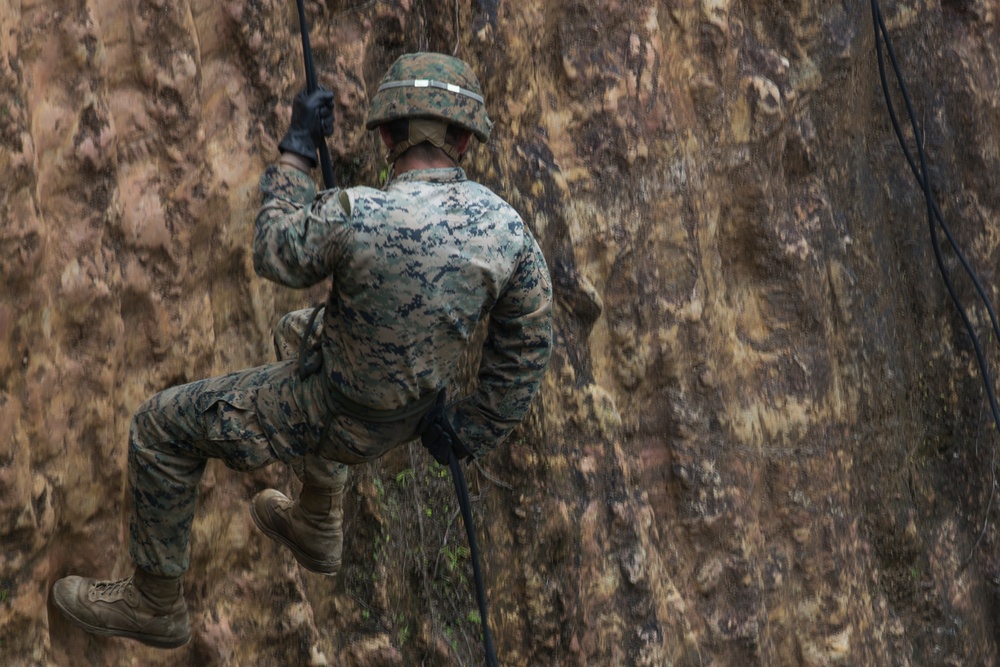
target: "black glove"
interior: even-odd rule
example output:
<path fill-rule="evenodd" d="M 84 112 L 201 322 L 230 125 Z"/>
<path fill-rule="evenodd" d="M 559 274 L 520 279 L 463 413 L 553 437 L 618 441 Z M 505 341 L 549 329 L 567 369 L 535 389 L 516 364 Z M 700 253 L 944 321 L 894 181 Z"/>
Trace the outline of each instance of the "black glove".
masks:
<path fill-rule="evenodd" d="M 453 451 L 458 461 L 472 457 L 471 453 L 463 444 L 445 414 L 445 398 L 446 390 L 442 389 L 439 393 L 435 405 L 421 420 L 418 426 L 422 444 L 437 462 L 445 466 L 450 466 L 449 453 Z"/>
<path fill-rule="evenodd" d="M 318 146 L 325 138 L 333 133 L 333 115 L 334 93 L 324 88 L 320 87 L 311 94 L 303 90 L 297 94 L 293 101 L 290 127 L 279 144 L 280 151 L 293 153 L 307 159 L 314 168 L 317 162 L 316 154 Z"/>

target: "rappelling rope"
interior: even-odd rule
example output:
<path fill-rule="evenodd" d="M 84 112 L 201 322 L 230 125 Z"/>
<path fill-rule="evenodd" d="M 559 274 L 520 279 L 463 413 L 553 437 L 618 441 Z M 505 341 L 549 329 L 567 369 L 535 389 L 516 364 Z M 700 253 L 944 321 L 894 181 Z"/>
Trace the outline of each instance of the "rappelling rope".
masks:
<path fill-rule="evenodd" d="M 978 336 L 956 291 L 943 259 L 938 231 L 939 225 L 956 255 L 975 286 L 977 293 L 987 309 L 994 334 L 1000 341 L 1000 325 L 989 298 L 979 279 L 962 252 L 943 216 L 933 195 L 922 136 L 908 89 L 904 80 L 878 0 L 871 0 L 871 5 L 875 36 L 875 44 L 882 88 L 892 125 L 913 174 L 924 195 L 935 259 L 952 300 L 957 308 L 972 342 L 996 428 L 1000 431 L 1000 414 L 986 358 Z M 902 95 L 912 129 L 919 159 L 919 168 L 908 147 L 891 99 L 883 51 L 883 41 Z M 983 537 L 983 532 L 973 547 L 973 553 Z M 971 552 L 963 567 L 972 557 Z"/>
<path fill-rule="evenodd" d="M 476 593 L 481 619 L 484 649 L 488 667 L 498 667 L 498 662 L 488 622 L 488 606 L 484 582 L 480 562 L 480 557 L 466 481 L 455 452 L 451 450 L 449 457 L 449 463 L 470 547 L 470 556 L 472 563 Z"/>
<path fill-rule="evenodd" d="M 296 0 L 306 77 L 306 86 L 307 92 L 312 93 L 318 88 L 318 83 L 309 36 L 309 31 L 304 4 L 304 0 Z M 321 169 L 325 187 L 329 189 L 334 188 L 336 183 L 332 167 L 332 161 L 325 138 L 318 145 Z"/>

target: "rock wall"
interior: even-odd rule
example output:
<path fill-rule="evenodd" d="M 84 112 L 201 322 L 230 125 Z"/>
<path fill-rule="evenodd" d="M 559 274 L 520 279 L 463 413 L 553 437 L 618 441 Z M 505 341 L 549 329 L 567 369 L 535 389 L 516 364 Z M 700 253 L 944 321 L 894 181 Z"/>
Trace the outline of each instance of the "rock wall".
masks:
<path fill-rule="evenodd" d="M 374 183 L 384 158 L 362 123 L 369 92 L 397 54 L 418 49 L 454 52 L 473 64 L 483 82 L 496 134 L 465 163 L 469 173 L 509 199 L 534 227 L 552 268 L 557 294 L 557 350 L 537 407 L 509 443 L 470 471 L 498 649 L 503 665 L 992 665 L 998 658 L 997 440 L 969 339 L 935 268 L 923 204 L 889 125 L 878 81 L 871 16 L 866 3 L 696 0 L 328 1 L 306 3 L 320 81 L 337 93 L 337 128 L 330 144 L 341 183 Z M 332 581 L 305 572 L 254 529 L 245 504 L 267 485 L 295 488 L 282 468 L 242 476 L 213 463 L 202 485 L 186 588 L 196 635 L 184 649 L 161 651 L 73 630 L 46 602 L 49 585 L 64 574 L 125 576 L 129 566 L 123 542 L 126 437 L 131 413 L 146 396 L 170 385 L 270 361 L 270 328 L 282 314 L 321 296 L 279 288 L 254 277 L 249 254 L 258 174 L 273 158 L 303 76 L 295 5 L 274 0 L 0 0 L 0 450 L 0 663 L 14 665 L 481 665 L 468 554 L 447 475 L 414 444 L 353 472 L 344 573 Z M 938 203 L 992 299 L 997 300 L 1000 122 L 998 9 L 990 0 L 904 1 L 883 8 L 922 123 Z M 994 367 L 998 360 L 986 313 L 952 253 L 944 256 Z"/>

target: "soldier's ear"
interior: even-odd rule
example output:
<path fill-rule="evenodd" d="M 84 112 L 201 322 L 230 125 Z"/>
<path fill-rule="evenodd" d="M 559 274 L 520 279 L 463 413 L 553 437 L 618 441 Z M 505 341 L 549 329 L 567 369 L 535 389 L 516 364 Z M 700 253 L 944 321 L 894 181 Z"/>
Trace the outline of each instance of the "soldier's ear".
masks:
<path fill-rule="evenodd" d="M 395 143 L 392 138 L 389 128 L 386 124 L 378 125 L 379 132 L 382 140 L 387 149 L 391 152 L 395 148 Z"/>
<path fill-rule="evenodd" d="M 471 132 L 465 131 L 455 147 L 458 154 L 460 155 L 464 154 L 467 150 L 469 146 L 471 140 L 472 134 Z"/>

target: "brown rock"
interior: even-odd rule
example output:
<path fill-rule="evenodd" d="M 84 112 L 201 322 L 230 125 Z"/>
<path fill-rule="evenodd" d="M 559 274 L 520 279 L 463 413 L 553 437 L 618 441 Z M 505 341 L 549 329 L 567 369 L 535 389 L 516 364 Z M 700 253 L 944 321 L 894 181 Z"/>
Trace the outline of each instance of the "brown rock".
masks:
<path fill-rule="evenodd" d="M 875 67 L 871 17 L 863 3 L 650 2 L 643 0 L 428 3 L 308 1 L 320 81 L 337 92 L 337 127 L 330 143 L 338 174 L 349 183 L 374 184 L 383 157 L 362 125 L 366 101 L 385 67 L 403 50 L 457 51 L 480 73 L 495 126 L 494 141 L 464 163 L 469 173 L 507 197 L 535 228 L 556 279 L 559 344 L 536 411 L 514 437 L 470 475 L 491 603 L 491 623 L 503 665 L 977 665 L 997 662 L 995 615 L 1000 578 L 993 453 L 997 444 L 968 339 L 935 269 L 924 210 L 888 121 Z M 270 329 L 280 315 L 323 294 L 286 291 L 255 278 L 249 259 L 257 176 L 274 155 L 303 75 L 297 25 L 291 3 L 89 0 L 83 3 L 0 3 L 0 543 L 0 663 L 181 665 L 341 665 L 478 664 L 482 657 L 469 561 L 449 479 L 416 448 L 398 451 L 354 475 L 343 576 L 331 581 L 303 573 L 250 527 L 245 501 L 264 484 L 293 484 L 280 468 L 245 477 L 214 466 L 204 485 L 185 586 L 193 611 L 195 641 L 173 652 L 85 637 L 45 607 L 50 582 L 68 573 L 124 575 L 123 492 L 128 420 L 145 396 L 169 385 L 269 361 Z M 938 203 L 990 296 L 997 292 L 1000 137 L 996 131 L 1000 34 L 991 3 L 949 1 L 883 8 L 920 117 Z M 985 310 L 949 253 L 948 264 L 995 367 Z"/>

